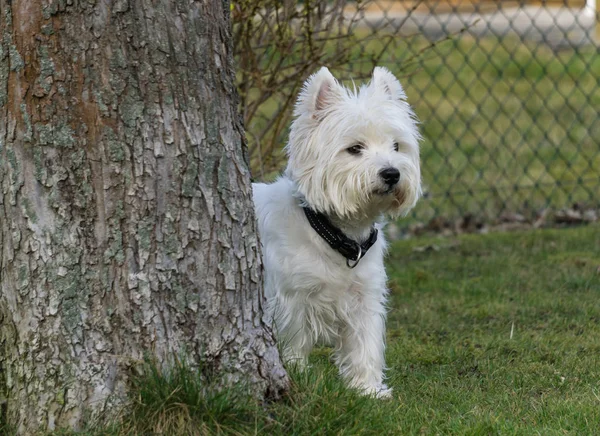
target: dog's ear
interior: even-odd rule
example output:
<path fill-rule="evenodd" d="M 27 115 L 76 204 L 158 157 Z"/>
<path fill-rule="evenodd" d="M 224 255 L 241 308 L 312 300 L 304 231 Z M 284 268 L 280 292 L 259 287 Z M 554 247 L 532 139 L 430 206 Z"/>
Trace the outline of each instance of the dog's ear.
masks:
<path fill-rule="evenodd" d="M 371 86 L 376 90 L 378 90 L 386 94 L 394 100 L 406 100 L 406 95 L 401 84 L 393 74 L 385 67 L 376 67 L 373 72 Z"/>
<path fill-rule="evenodd" d="M 322 67 L 319 71 L 308 78 L 304 84 L 295 107 L 295 115 L 310 114 L 314 119 L 321 120 L 326 116 L 329 109 L 339 100 L 342 95 L 342 89 L 327 67 Z"/>

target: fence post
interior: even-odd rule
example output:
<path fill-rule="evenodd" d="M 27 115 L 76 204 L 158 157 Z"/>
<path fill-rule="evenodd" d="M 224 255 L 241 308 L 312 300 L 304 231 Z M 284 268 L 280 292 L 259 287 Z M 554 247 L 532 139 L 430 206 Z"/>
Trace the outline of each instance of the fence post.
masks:
<path fill-rule="evenodd" d="M 600 43 L 600 1 L 596 0 L 586 0 L 584 11 L 588 14 L 594 14 L 593 24 L 594 28 L 594 36 L 596 41 Z"/>
<path fill-rule="evenodd" d="M 596 40 L 600 42 L 600 1 L 596 0 L 587 0 L 589 1 L 593 1 L 595 8 L 595 32 Z"/>

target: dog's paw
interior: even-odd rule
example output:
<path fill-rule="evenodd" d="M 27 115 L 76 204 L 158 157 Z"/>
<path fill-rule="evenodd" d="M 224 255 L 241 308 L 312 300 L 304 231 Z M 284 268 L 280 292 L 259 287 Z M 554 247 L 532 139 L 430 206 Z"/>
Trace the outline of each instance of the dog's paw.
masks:
<path fill-rule="evenodd" d="M 381 384 L 377 389 L 375 393 L 376 398 L 381 399 L 391 399 L 393 396 L 393 389 L 384 384 Z"/>
<path fill-rule="evenodd" d="M 362 389 L 363 394 L 368 396 L 372 396 L 378 399 L 388 399 L 392 398 L 393 389 L 384 384 L 373 386 L 369 386 Z"/>

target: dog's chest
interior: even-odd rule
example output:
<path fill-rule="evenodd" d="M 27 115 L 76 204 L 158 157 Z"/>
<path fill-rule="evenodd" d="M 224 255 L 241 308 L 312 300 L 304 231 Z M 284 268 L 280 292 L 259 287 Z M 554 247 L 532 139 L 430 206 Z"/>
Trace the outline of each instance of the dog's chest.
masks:
<path fill-rule="evenodd" d="M 267 268 L 272 265 L 277 271 L 278 281 L 280 285 L 279 291 L 297 296 L 300 292 L 309 300 L 319 301 L 325 303 L 341 300 L 352 300 L 359 297 L 373 287 L 373 278 L 380 269 L 375 267 L 373 258 L 364 259 L 356 268 L 352 269 L 347 266 L 344 258 L 330 247 L 316 246 L 312 244 L 299 244 L 297 250 L 286 250 L 284 246 L 277 246 Z"/>

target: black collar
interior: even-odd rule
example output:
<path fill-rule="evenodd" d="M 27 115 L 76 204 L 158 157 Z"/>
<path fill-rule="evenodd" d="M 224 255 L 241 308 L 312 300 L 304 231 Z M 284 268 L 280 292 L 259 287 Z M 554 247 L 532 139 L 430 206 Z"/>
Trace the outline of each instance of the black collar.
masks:
<path fill-rule="evenodd" d="M 337 251 L 345 257 L 348 268 L 354 268 L 364 256 L 377 240 L 378 230 L 373 227 L 369 236 L 364 242 L 359 243 L 347 237 L 339 228 L 335 227 L 325 215 L 319 212 L 315 211 L 308 207 L 302 207 L 311 226 L 333 249 Z"/>

